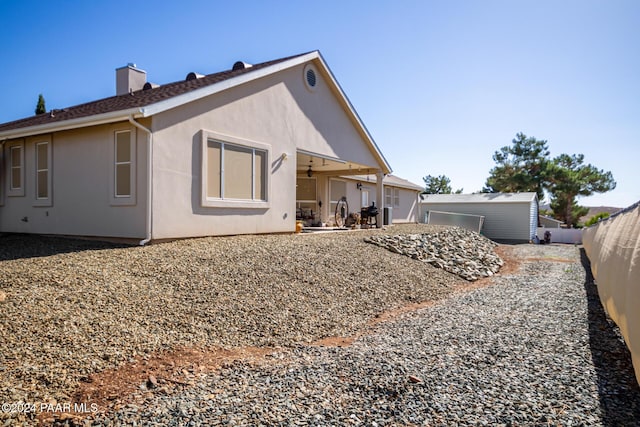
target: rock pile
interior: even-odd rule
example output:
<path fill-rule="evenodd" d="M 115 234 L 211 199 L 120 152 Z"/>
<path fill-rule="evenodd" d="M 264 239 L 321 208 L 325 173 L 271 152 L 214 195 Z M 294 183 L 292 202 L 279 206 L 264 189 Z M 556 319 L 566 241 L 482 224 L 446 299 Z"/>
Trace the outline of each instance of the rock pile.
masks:
<path fill-rule="evenodd" d="M 443 228 L 440 232 L 425 234 L 388 235 L 381 235 L 366 237 L 365 242 L 377 245 L 396 253 L 401 254 L 425 262 L 461 277 L 469 281 L 474 281 L 484 277 L 491 276 L 497 272 L 504 263 L 494 251 L 496 243 L 476 233 L 457 227 Z"/>

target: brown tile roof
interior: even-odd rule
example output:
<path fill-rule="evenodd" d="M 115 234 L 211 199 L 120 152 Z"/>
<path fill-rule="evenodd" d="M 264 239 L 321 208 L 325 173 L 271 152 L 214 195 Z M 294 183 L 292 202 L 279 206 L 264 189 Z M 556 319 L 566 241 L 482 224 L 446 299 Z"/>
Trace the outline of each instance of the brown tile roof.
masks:
<path fill-rule="evenodd" d="M 127 110 L 134 108 L 142 108 L 173 97 L 180 95 L 247 73 L 295 58 L 306 54 L 301 54 L 253 65 L 252 67 L 233 71 L 229 70 L 207 75 L 201 78 L 187 81 L 180 81 L 166 84 L 152 89 L 136 91 L 131 94 L 126 94 L 102 99 L 58 110 L 53 110 L 53 114 L 50 112 L 0 124 L 0 133 L 8 131 L 40 125 L 44 125 L 101 114 Z"/>

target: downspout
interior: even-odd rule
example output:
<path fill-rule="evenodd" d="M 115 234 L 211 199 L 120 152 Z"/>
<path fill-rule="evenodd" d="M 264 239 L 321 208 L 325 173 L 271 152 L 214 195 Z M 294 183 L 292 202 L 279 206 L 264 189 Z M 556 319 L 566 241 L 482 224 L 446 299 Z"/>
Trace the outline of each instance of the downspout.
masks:
<path fill-rule="evenodd" d="M 153 143 L 153 132 L 135 120 L 131 114 L 128 118 L 129 122 L 139 129 L 146 133 L 148 135 L 147 154 L 147 206 L 146 235 L 145 239 L 138 242 L 141 247 L 151 241 L 152 235 L 152 187 L 152 165 Z"/>

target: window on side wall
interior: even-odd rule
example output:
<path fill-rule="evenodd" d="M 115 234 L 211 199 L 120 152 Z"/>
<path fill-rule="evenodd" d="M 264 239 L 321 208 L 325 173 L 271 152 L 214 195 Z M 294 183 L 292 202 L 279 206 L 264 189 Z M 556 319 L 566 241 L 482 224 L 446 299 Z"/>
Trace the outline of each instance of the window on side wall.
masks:
<path fill-rule="evenodd" d="M 52 202 L 52 184 L 51 180 L 52 176 L 51 170 L 52 166 L 51 143 L 50 141 L 36 141 L 34 145 L 35 149 L 35 180 L 35 198 L 34 205 L 39 206 L 50 206 Z"/>
<path fill-rule="evenodd" d="M 398 207 L 400 206 L 400 196 L 399 189 L 397 188 L 390 187 L 386 187 L 384 188 L 385 192 L 385 206 L 389 206 Z"/>
<path fill-rule="evenodd" d="M 135 153 L 136 155 L 134 133 L 130 130 L 114 131 L 113 150 L 113 161 L 112 178 L 111 205 L 131 205 L 135 204 L 135 182 L 136 170 Z"/>
<path fill-rule="evenodd" d="M 8 145 L 7 156 L 8 154 L 8 164 L 7 168 L 8 178 L 8 196 L 25 196 L 24 179 L 24 142 L 16 142 Z"/>
<path fill-rule="evenodd" d="M 202 205 L 208 207 L 267 207 L 269 198 L 268 184 L 269 179 L 268 170 L 269 146 L 262 144 L 231 137 L 225 137 L 204 131 L 202 161 Z"/>

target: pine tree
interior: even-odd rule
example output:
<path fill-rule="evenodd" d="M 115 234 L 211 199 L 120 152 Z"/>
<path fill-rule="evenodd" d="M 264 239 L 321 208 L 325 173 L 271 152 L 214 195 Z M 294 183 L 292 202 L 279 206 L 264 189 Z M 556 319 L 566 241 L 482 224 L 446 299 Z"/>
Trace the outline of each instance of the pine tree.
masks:
<path fill-rule="evenodd" d="M 37 115 L 46 113 L 45 99 L 44 98 L 42 94 L 39 94 L 37 104 L 35 111 L 36 116 Z"/>

